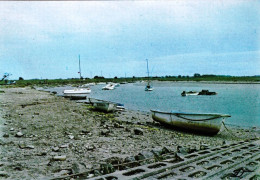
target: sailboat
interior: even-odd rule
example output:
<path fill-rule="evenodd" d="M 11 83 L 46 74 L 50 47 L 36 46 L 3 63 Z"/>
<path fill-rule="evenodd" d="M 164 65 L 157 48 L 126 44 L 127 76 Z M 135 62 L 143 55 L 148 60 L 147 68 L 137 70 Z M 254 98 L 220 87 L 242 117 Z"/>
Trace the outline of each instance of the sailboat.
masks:
<path fill-rule="evenodd" d="M 145 88 L 145 91 L 153 91 L 153 88 L 150 83 L 149 76 L 149 70 L 148 63 L 148 59 L 146 59 L 147 63 L 147 68 L 148 78 L 148 82 Z"/>
<path fill-rule="evenodd" d="M 76 89 L 69 90 L 65 90 L 62 92 L 66 95 L 69 95 L 74 94 L 72 95 L 83 94 L 87 94 L 91 93 L 91 89 L 89 88 L 74 88 Z M 80 60 L 80 54 L 79 57 L 79 72 L 78 72 L 80 76 L 80 79 L 82 79 L 81 73 Z"/>

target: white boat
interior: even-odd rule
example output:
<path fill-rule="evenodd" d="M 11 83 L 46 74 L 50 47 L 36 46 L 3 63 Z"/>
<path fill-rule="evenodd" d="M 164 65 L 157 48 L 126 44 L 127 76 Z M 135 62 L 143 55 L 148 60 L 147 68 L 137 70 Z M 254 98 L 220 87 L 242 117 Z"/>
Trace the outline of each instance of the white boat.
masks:
<path fill-rule="evenodd" d="M 89 88 L 74 88 L 76 89 L 68 90 L 64 90 L 63 93 L 66 94 L 87 94 L 91 93 L 91 89 Z"/>
<path fill-rule="evenodd" d="M 103 90 L 111 90 L 115 89 L 115 85 L 112 83 L 110 83 L 108 84 L 101 89 Z"/>
<path fill-rule="evenodd" d="M 96 99 L 92 98 L 89 98 L 89 101 L 92 106 L 97 110 L 103 111 L 106 112 L 112 112 L 116 110 L 117 106 L 117 104 L 112 102 L 101 100 Z"/>
<path fill-rule="evenodd" d="M 149 76 L 149 70 L 148 63 L 148 59 L 146 59 L 147 63 L 147 68 L 148 78 L 148 82 L 145 88 L 145 91 L 153 91 L 153 88 L 150 83 Z"/>
<path fill-rule="evenodd" d="M 194 91 L 190 91 L 188 92 L 184 91 L 180 94 L 183 96 L 190 96 L 199 95 L 199 92 Z"/>
<path fill-rule="evenodd" d="M 182 129 L 203 134 L 214 135 L 218 133 L 220 131 L 222 124 L 226 118 L 231 117 L 231 116 L 226 114 L 206 113 L 191 113 L 171 112 L 166 112 L 154 110 L 152 110 L 151 109 L 153 121 L 154 120 L 163 124 L 174 127 L 177 129 Z"/>
<path fill-rule="evenodd" d="M 118 83 L 114 83 L 115 88 L 116 87 L 119 87 L 121 85 Z"/>

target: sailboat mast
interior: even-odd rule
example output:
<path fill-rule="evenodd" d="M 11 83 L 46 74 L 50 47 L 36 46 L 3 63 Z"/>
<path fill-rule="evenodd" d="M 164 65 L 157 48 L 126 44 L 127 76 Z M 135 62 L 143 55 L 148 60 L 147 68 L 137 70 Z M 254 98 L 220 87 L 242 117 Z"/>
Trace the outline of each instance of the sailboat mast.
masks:
<path fill-rule="evenodd" d="M 148 63 L 148 59 L 146 59 L 147 63 L 147 67 L 148 79 L 149 77 L 149 68 Z"/>
<path fill-rule="evenodd" d="M 79 57 L 79 68 L 80 80 L 81 78 L 81 73 L 80 60 L 80 54 Z"/>

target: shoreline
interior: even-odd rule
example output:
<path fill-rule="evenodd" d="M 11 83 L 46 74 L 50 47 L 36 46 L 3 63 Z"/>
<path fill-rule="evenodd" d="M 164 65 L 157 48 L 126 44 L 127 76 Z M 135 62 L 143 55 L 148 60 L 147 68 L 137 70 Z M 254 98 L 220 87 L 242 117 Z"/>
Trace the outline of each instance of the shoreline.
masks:
<path fill-rule="evenodd" d="M 92 110 L 90 106 L 65 99 L 65 98 L 55 96 L 47 92 L 38 91 L 27 87 L 28 88 L 4 88 L 5 93 L 0 93 L 0 111 L 4 122 L 0 122 L 3 135 L 0 137 L 1 155 L 0 170 L 2 174 L 1 176 L 7 179 L 33 179 L 34 177 L 45 178 L 52 178 L 84 172 L 102 168 L 102 163 L 109 163 L 114 158 L 121 162 L 131 159 L 141 153 L 157 150 L 161 151 L 166 148 L 168 151 L 177 152 L 181 151 L 188 154 L 193 151 L 201 150 L 204 146 L 214 147 L 246 140 L 260 137 L 260 131 L 258 127 L 246 129 L 241 127 L 237 128 L 229 128 L 236 137 L 231 134 L 224 129 L 218 134 L 212 137 L 193 134 L 168 129 L 153 122 L 148 112 L 130 110 L 120 111 L 106 114 Z"/>

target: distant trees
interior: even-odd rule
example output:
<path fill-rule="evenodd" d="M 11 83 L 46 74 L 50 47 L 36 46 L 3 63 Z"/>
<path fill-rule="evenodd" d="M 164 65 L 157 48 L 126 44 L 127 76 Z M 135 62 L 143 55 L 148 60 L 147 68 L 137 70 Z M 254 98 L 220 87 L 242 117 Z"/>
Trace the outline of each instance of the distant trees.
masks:
<path fill-rule="evenodd" d="M 94 79 L 106 79 L 102 76 L 94 76 Z"/>
<path fill-rule="evenodd" d="M 24 78 L 23 77 L 19 77 L 19 80 L 24 80 Z"/>
<path fill-rule="evenodd" d="M 202 76 L 198 73 L 195 73 L 194 76 L 195 77 L 199 77 Z"/>

